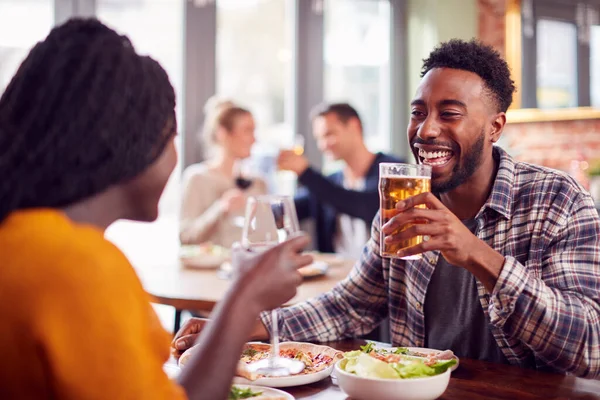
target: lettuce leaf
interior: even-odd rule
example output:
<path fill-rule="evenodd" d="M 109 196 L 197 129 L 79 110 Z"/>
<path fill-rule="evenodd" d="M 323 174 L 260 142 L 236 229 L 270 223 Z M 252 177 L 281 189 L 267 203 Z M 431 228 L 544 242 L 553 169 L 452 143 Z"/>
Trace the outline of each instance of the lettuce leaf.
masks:
<path fill-rule="evenodd" d="M 390 364 L 402 379 L 425 377 L 435 375 L 435 371 L 433 368 L 426 365 L 422 362 L 417 361 L 406 364 L 396 363 Z"/>
<path fill-rule="evenodd" d="M 437 363 L 432 366 L 433 370 L 434 368 L 435 374 L 441 374 L 445 372 L 448 369 L 456 364 L 457 364 L 457 359 L 453 358 L 449 360 L 442 360 L 435 362 Z"/>
<path fill-rule="evenodd" d="M 347 372 L 356 374 L 358 376 L 368 378 L 393 379 L 398 379 L 399 375 L 398 374 L 391 365 L 385 362 L 374 358 L 360 351 L 357 351 L 358 355 L 354 355 L 350 358 L 344 358 L 347 360 L 345 364 L 340 363 L 340 367 Z"/>
<path fill-rule="evenodd" d="M 419 378 L 441 374 L 457 363 L 456 359 L 438 361 L 431 366 L 427 366 L 422 359 L 415 359 L 411 362 L 388 363 L 375 358 L 361 350 L 357 350 L 344 353 L 344 357 L 340 362 L 340 368 L 347 372 L 356 374 L 358 376 L 368 378 L 393 379 L 400 379 Z M 413 357 L 405 356 L 406 358 L 413 359 Z"/>
<path fill-rule="evenodd" d="M 404 379 L 411 378 L 416 378 L 436 375 L 444 373 L 449 368 L 456 363 L 456 359 L 449 360 L 437 361 L 434 365 L 428 366 L 422 362 L 418 361 L 406 364 L 396 363 L 390 365 L 397 371 L 397 372 L 400 377 Z"/>

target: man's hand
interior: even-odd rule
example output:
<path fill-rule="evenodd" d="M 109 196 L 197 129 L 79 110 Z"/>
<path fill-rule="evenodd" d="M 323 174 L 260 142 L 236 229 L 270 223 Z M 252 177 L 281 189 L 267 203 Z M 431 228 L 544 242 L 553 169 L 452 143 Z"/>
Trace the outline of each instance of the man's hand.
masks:
<path fill-rule="evenodd" d="M 504 263 L 504 257 L 471 233 L 467 227 L 430 192 L 426 192 L 397 203 L 398 214 L 390 219 L 382 228 L 386 243 L 392 243 L 406 240 L 418 236 L 426 236 L 428 240 L 409 248 L 399 250 L 398 256 L 404 257 L 430 251 L 439 250 L 448 263 L 467 269 L 479 279 L 491 293 Z M 415 224 L 399 233 L 399 228 L 411 223 Z M 418 205 L 426 205 L 426 209 L 415 207 Z"/>
<path fill-rule="evenodd" d="M 210 320 L 203 318 L 191 318 L 184 323 L 184 324 L 176 334 L 171 344 L 172 348 L 172 354 L 178 359 L 184 351 L 193 346 L 196 342 L 196 340 L 202 330 Z"/>
<path fill-rule="evenodd" d="M 290 150 L 282 150 L 279 154 L 277 161 L 278 168 L 282 170 L 288 170 L 300 175 L 309 167 L 309 162 L 305 157 L 301 155 L 297 155 L 294 151 Z"/>
<path fill-rule="evenodd" d="M 171 351 L 174 357 L 178 359 L 185 351 L 196 344 L 197 340 L 203 329 L 205 329 L 210 321 L 209 319 L 201 318 L 190 318 L 180 329 L 175 336 L 171 344 Z M 269 334 L 263 323 L 259 320 L 257 320 L 248 340 L 265 340 L 269 339 Z"/>

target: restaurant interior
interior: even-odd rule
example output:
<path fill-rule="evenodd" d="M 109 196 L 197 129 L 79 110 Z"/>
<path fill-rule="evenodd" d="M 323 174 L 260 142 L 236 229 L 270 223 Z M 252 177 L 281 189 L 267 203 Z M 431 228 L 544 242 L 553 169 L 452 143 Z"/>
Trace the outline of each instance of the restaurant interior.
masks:
<path fill-rule="evenodd" d="M 265 185 L 261 194 L 295 197 L 307 190 L 292 168 L 281 168 L 281 152 L 292 151 L 316 173 L 327 175 L 348 168 L 343 157 L 332 157 L 316 135 L 315 120 L 315 105 L 349 104 L 358 114 L 367 156 L 381 153 L 411 165 L 417 161 L 407 139 L 407 127 L 411 120 L 411 103 L 422 81 L 423 62 L 437 46 L 452 39 L 476 40 L 495 49 L 508 64 L 516 88 L 501 137 L 495 144 L 514 159 L 567 173 L 590 195 L 600 211 L 600 0 L 0 0 L 0 94 L 5 89 L 29 50 L 55 27 L 74 17 L 93 17 L 130 39 L 138 53 L 151 56 L 161 64 L 175 90 L 178 133 L 174 140 L 179 159 L 160 199 L 158 218 L 153 223 L 119 220 L 108 227 L 104 236 L 126 255 L 140 279 L 165 330 L 174 336 L 189 318 L 208 317 L 229 290 L 236 267 L 231 258 L 231 241 L 184 230 L 184 216 L 193 206 L 188 202 L 188 174 L 219 152 L 204 136 L 216 108 L 228 100 L 251 116 L 254 136 L 250 153 L 236 161 L 240 182 L 235 190 L 244 203 L 238 216 L 230 220 L 236 234 L 250 240 L 248 213 L 252 206 L 242 178 L 255 179 Z M 473 399 L 496 398 L 536 398 L 537 393 L 558 398 L 600 398 L 598 381 L 559 375 L 536 371 L 525 379 L 518 368 L 504 370 L 461 361 L 440 392 L 413 398 Z M 302 284 L 287 307 L 322 295 L 344 280 L 364 254 L 360 243 L 368 241 L 370 224 L 358 226 L 338 217 L 336 229 L 362 230 L 364 239 L 333 242 L 333 251 L 324 248 L 318 233 L 325 228 L 313 218 L 300 218 L 299 228 L 312 238 L 307 250 L 315 259 L 304 271 Z M 276 385 L 298 399 L 362 399 L 403 399 L 396 389 L 371 388 L 368 383 L 347 382 L 344 372 L 332 379 Z M 352 339 L 356 341 L 373 340 L 383 346 L 392 342 L 388 318 L 375 331 Z M 198 199 L 212 190 L 210 184 L 196 188 Z M 164 370 L 177 375 L 176 360 Z M 505 377 L 494 387 L 493 373 Z M 281 214 L 287 218 L 287 203 L 281 203 Z M 231 208 L 237 199 L 228 199 Z M 417 302 L 417 310 L 427 306 Z M 481 374 L 481 382 L 472 377 Z M 344 351 L 358 348 L 340 347 Z"/>

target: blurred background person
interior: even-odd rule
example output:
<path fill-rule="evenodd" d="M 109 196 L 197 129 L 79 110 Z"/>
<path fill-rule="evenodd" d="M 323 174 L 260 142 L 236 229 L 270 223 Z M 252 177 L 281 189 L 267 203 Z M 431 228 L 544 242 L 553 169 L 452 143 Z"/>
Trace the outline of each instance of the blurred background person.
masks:
<path fill-rule="evenodd" d="M 229 248 L 236 241 L 240 240 L 242 231 L 244 210 L 247 197 L 268 193 L 264 179 L 245 173 L 242 162 L 250 157 L 252 147 L 255 142 L 255 123 L 251 112 L 230 100 L 221 100 L 212 97 L 205 106 L 206 117 L 203 132 L 203 139 L 206 151 L 207 161 L 190 166 L 184 171 L 182 201 L 180 213 L 180 240 L 182 244 L 196 244 L 207 242 Z"/>
<path fill-rule="evenodd" d="M 295 202 L 299 219 L 313 218 L 315 222 L 317 249 L 321 252 L 334 252 L 357 260 L 370 235 L 370 225 L 379 208 L 378 180 L 379 176 L 379 162 L 402 162 L 397 157 L 382 153 L 372 153 L 365 145 L 361 118 L 355 108 L 346 103 L 323 103 L 316 106 L 311 112 L 311 116 L 313 135 L 321 152 L 330 159 L 343 161 L 344 165 L 341 171 L 325 176 L 310 166 L 309 161 L 303 156 L 292 150 L 281 150 L 278 159 L 278 165 L 280 169 L 292 171 L 298 175 L 298 181 L 303 187 L 295 198 Z"/>

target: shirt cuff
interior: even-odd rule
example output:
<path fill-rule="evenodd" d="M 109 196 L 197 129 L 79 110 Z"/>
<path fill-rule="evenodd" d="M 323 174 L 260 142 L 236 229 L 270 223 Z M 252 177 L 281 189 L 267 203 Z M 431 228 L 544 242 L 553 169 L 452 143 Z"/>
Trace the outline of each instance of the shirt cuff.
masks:
<path fill-rule="evenodd" d="M 278 310 L 278 317 L 279 339 L 281 341 L 287 341 L 291 340 L 285 325 L 286 311 L 283 307 Z M 271 311 L 265 311 L 260 313 L 259 317 L 261 321 L 265 327 L 271 338 L 273 325 L 272 324 Z"/>
<path fill-rule="evenodd" d="M 526 281 L 529 274 L 528 270 L 514 258 L 507 256 L 495 286 L 490 297 L 488 309 L 490 317 L 491 323 L 500 328 L 503 326 L 515 310 L 517 301 L 526 286 Z"/>
<path fill-rule="evenodd" d="M 261 321 L 265 327 L 270 337 L 272 330 L 271 318 L 271 314 L 269 311 L 265 311 L 260 313 L 259 317 Z"/>
<path fill-rule="evenodd" d="M 315 175 L 321 175 L 311 167 L 310 166 L 298 176 L 298 182 L 302 184 L 303 185 L 308 186 L 313 179 L 314 179 Z"/>

